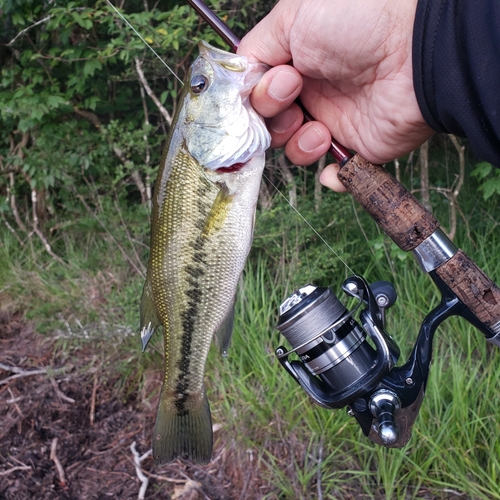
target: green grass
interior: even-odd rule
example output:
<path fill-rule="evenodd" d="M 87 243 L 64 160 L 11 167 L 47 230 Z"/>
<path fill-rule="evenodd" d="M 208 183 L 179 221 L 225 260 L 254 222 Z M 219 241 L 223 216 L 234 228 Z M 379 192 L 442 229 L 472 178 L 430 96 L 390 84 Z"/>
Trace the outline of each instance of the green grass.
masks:
<path fill-rule="evenodd" d="M 500 376 L 499 350 L 486 344 L 482 335 L 462 320 L 450 320 L 439 328 L 435 341 L 434 359 L 425 399 L 410 442 L 401 450 L 378 447 L 364 437 L 355 422 L 341 410 L 326 410 L 313 405 L 304 393 L 277 363 L 273 351 L 281 341 L 273 330 L 276 316 L 273 288 L 269 294 L 262 293 L 262 286 L 273 281 L 263 262 L 254 267 L 248 266 L 243 289 L 238 304 L 234 337 L 229 358 L 223 361 L 214 352 L 207 371 L 215 420 L 224 425 L 225 431 L 252 449 L 262 459 L 263 471 L 284 498 L 314 498 L 320 481 L 323 498 L 339 498 L 353 486 L 367 498 L 430 498 L 448 498 L 454 491 L 466 498 L 491 499 L 500 497 L 500 442 L 496 438 L 500 430 L 499 411 L 500 401 L 496 382 Z M 416 337 L 419 322 L 423 317 L 422 304 L 428 304 L 432 285 L 425 284 L 426 275 L 406 273 L 404 290 L 392 314 L 390 331 L 408 353 Z"/>
<path fill-rule="evenodd" d="M 486 343 L 482 335 L 462 319 L 450 319 L 440 326 L 435 337 L 433 361 L 425 398 L 410 441 L 403 449 L 386 449 L 372 444 L 344 410 L 327 410 L 314 405 L 279 364 L 273 351 L 285 341 L 275 329 L 280 301 L 297 287 L 311 281 L 328 282 L 343 301 L 340 285 L 347 273 L 335 255 L 298 223 L 285 206 L 275 211 L 281 222 L 273 227 L 267 218 L 260 234 L 257 220 L 257 246 L 245 269 L 237 297 L 235 327 L 228 359 L 223 359 L 215 348 L 211 351 L 205 376 L 215 424 L 222 424 L 216 443 L 233 449 L 243 468 L 250 462 L 269 491 L 268 499 L 341 499 L 345 498 L 388 499 L 500 499 L 500 425 L 498 383 L 500 376 L 500 350 Z M 60 265 L 49 256 L 32 236 L 23 246 L 5 230 L 0 245 L 0 307 L 20 312 L 33 321 L 42 334 L 60 336 L 60 349 L 73 356 L 80 342 L 99 341 L 105 351 L 121 350 L 112 360 L 121 374 L 124 391 L 142 391 L 148 372 L 162 369 L 161 336 L 154 338 L 145 354 L 141 354 L 138 336 L 138 307 L 142 284 L 141 266 L 146 262 L 147 214 L 125 212 L 119 216 L 105 212 L 98 219 L 87 218 L 56 237 L 53 248 L 69 265 Z M 440 301 L 434 285 L 407 254 L 401 254 L 357 207 L 354 218 L 350 201 L 327 198 L 327 212 L 310 216 L 316 224 L 330 231 L 328 239 L 349 265 L 370 280 L 387 279 L 395 284 L 399 298 L 388 314 L 388 331 L 400 345 L 403 359 L 408 357 L 425 314 Z M 486 207 L 471 195 L 466 196 L 462 210 L 469 215 L 470 238 L 462 225 L 456 242 L 491 276 L 500 281 L 498 209 L 493 202 Z M 338 233 L 328 214 L 337 206 L 342 207 Z"/>

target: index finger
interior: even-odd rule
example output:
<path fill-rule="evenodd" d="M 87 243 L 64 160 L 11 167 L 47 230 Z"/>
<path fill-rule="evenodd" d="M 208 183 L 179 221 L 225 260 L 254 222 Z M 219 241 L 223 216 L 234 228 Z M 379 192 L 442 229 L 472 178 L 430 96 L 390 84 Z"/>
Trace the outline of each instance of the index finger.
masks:
<path fill-rule="evenodd" d="M 263 116 L 267 118 L 275 116 L 290 106 L 300 94 L 303 84 L 301 75 L 296 69 L 288 65 L 281 65 L 270 69 L 262 78 L 253 90 L 251 98 L 252 104 L 257 111 Z"/>

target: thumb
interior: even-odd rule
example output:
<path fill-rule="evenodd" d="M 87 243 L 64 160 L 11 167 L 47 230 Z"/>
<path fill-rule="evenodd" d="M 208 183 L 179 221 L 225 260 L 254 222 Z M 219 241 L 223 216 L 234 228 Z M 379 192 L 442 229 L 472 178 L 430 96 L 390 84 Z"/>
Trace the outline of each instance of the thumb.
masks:
<path fill-rule="evenodd" d="M 289 36 L 291 28 L 296 16 L 299 2 L 293 1 L 281 0 L 266 17 L 261 20 L 241 41 L 236 54 L 246 56 L 251 59 L 255 59 L 270 66 L 275 66 L 288 63 L 292 59 L 290 49 L 290 41 Z"/>

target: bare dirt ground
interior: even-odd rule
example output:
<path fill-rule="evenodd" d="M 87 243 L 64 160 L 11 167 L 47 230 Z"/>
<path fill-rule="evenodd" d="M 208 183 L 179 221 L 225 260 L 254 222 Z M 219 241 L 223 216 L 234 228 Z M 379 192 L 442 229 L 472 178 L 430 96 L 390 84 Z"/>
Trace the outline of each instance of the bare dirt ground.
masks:
<path fill-rule="evenodd" d="M 111 358 L 108 363 L 102 363 L 103 353 L 90 343 L 77 351 L 77 356 L 68 356 L 68 350 L 58 348 L 55 340 L 35 333 L 31 327 L 15 317 L 0 315 L 0 499 L 14 500 L 35 499 L 140 499 L 145 477 L 149 482 L 144 498 L 150 499 L 211 500 L 256 499 L 270 493 L 266 486 L 259 483 L 258 474 L 249 469 L 242 470 L 236 467 L 238 451 L 229 450 L 216 441 L 214 460 L 207 466 L 177 463 L 157 469 L 148 453 L 156 408 L 155 401 L 148 402 L 138 390 L 117 389 L 118 376 Z M 143 458 L 137 470 L 131 445 L 135 442 L 137 458 Z"/>

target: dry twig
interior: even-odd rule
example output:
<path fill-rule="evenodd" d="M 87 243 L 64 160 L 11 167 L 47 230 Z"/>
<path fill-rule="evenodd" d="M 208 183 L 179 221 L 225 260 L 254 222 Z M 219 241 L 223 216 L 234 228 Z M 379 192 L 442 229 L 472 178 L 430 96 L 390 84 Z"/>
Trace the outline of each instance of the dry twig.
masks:
<path fill-rule="evenodd" d="M 50 378 L 51 383 L 57 395 L 60 399 L 72 404 L 76 402 L 74 399 L 67 396 L 60 390 L 57 382 L 54 378 Z"/>
<path fill-rule="evenodd" d="M 55 438 L 52 441 L 51 446 L 50 459 L 54 462 L 58 475 L 60 483 L 62 487 L 66 486 L 66 479 L 64 470 L 57 456 L 56 452 L 58 440 L 59 439 Z"/>
<path fill-rule="evenodd" d="M 7 48 L 8 47 L 14 44 L 17 39 L 23 35 L 28 31 L 33 28 L 49 20 L 54 16 L 50 15 L 32 24 L 18 33 L 11 41 L 6 44 Z"/>
<path fill-rule="evenodd" d="M 43 232 L 40 227 L 38 215 L 37 213 L 38 209 L 38 194 L 37 190 L 31 183 L 28 178 L 27 180 L 30 182 L 31 190 L 32 212 L 32 221 L 33 231 L 38 237 L 42 243 L 47 253 L 55 260 L 61 265 L 68 266 L 66 262 L 54 253 L 49 242 L 47 238 Z"/>
<path fill-rule="evenodd" d="M 23 399 L 23 396 L 16 398 L 13 393 L 10 387 L 8 387 L 8 391 L 11 395 L 11 399 L 6 401 L 8 402 L 7 403 L 13 404 L 21 419 L 24 419 L 25 417 L 20 408 L 17 402 Z"/>
<path fill-rule="evenodd" d="M 172 118 L 170 114 L 162 104 L 158 98 L 154 93 L 148 83 L 143 71 L 142 70 L 142 66 L 140 61 L 138 58 L 134 58 L 136 70 L 138 76 L 140 81 L 146 92 L 153 101 L 157 107 L 160 112 L 163 116 L 168 124 L 170 126 L 172 122 Z"/>
<path fill-rule="evenodd" d="M 134 461 L 136 472 L 138 479 L 142 482 L 138 495 L 138 500 L 144 500 L 149 481 L 148 477 L 144 474 L 141 468 L 141 462 L 150 455 L 151 455 L 152 451 L 151 449 L 149 450 L 141 456 L 139 454 L 136 448 L 136 443 L 135 441 L 131 444 L 130 448 L 134 456 Z"/>
<path fill-rule="evenodd" d="M 90 425 L 92 426 L 94 425 L 95 417 L 96 391 L 97 393 L 97 381 L 98 379 L 97 374 L 97 370 L 94 374 L 94 378 L 92 394 L 90 410 L 90 415 L 89 419 L 90 421 Z"/>
<path fill-rule="evenodd" d="M 30 470 L 33 468 L 30 466 L 15 466 L 11 468 L 4 471 L 0 471 L 0 476 L 5 476 L 9 474 L 18 470 Z"/>
<path fill-rule="evenodd" d="M 147 475 L 148 477 L 162 481 L 173 483 L 177 483 L 182 484 L 180 483 L 184 483 L 189 479 L 186 475 L 186 479 L 175 479 L 164 476 L 159 475 L 143 470 L 143 473 Z"/>
<path fill-rule="evenodd" d="M 47 369 L 42 369 L 27 371 L 22 368 L 14 366 L 11 366 L 0 363 L 0 369 L 9 372 L 16 374 L 1 380 L 0 381 L 0 385 L 9 383 L 12 380 L 23 377 L 35 375 L 43 374 L 47 373 Z"/>

